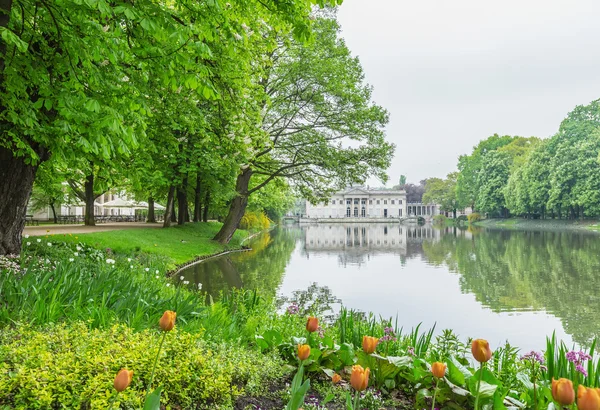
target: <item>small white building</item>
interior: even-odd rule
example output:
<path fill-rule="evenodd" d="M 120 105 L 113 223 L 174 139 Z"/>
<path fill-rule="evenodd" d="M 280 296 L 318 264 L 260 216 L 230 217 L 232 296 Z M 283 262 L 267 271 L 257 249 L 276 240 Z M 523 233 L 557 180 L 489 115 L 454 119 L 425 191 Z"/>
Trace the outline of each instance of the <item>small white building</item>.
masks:
<path fill-rule="evenodd" d="M 306 201 L 305 217 L 310 219 L 339 218 L 404 218 L 412 216 L 419 216 L 430 217 L 439 214 L 439 206 L 432 204 L 427 205 L 421 204 L 407 204 L 407 196 L 405 190 L 395 190 L 373 189 L 362 187 L 352 187 L 335 194 L 326 202 L 313 205 Z"/>

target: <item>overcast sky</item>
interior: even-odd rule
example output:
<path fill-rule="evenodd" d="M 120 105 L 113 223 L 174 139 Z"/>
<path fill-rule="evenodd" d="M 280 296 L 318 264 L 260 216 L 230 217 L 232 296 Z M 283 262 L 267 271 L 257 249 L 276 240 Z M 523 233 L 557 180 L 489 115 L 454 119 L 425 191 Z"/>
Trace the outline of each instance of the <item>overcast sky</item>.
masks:
<path fill-rule="evenodd" d="M 352 52 L 360 57 L 368 82 L 374 86 L 374 100 L 391 112 L 391 119 L 387 129 L 388 139 L 397 145 L 395 157 L 389 171 L 389 186 L 396 184 L 401 173 L 407 175 L 409 182 L 416 182 L 427 177 L 442 177 L 456 169 L 458 155 L 470 152 L 479 141 L 493 134 L 547 137 L 556 132 L 561 121 L 573 107 L 600 98 L 600 0 L 506 0 L 495 3 L 477 0 L 345 0 L 337 14 L 343 30 L 342 34 Z"/>

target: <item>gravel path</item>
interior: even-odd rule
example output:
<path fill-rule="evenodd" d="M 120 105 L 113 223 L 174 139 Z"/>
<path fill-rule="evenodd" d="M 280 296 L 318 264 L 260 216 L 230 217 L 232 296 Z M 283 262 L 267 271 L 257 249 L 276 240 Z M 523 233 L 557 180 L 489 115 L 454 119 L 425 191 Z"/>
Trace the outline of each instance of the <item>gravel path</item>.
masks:
<path fill-rule="evenodd" d="M 93 226 L 88 226 L 77 224 L 56 225 L 26 226 L 22 235 L 39 236 L 43 235 L 74 234 L 79 234 L 108 231 L 129 229 L 152 228 L 158 228 L 163 227 L 161 223 L 129 222 L 119 222 L 115 223 L 106 223 Z"/>

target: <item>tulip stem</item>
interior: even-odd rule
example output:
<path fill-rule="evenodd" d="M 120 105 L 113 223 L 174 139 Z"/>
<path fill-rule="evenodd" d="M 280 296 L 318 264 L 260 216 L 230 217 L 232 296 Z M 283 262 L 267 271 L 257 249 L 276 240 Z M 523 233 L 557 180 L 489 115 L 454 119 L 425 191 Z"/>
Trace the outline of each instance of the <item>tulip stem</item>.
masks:
<path fill-rule="evenodd" d="M 430 409 L 434 410 L 435 408 L 436 397 L 438 390 L 439 379 L 436 376 L 436 383 L 433 398 L 432 404 L 432 408 Z"/>
<path fill-rule="evenodd" d="M 354 406 L 354 410 L 360 410 L 359 408 L 360 396 L 360 392 L 358 391 L 356 391 L 355 396 Z"/>
<path fill-rule="evenodd" d="M 475 410 L 478 410 L 478 403 L 480 392 L 480 387 L 482 379 L 483 373 L 483 369 L 484 363 L 482 363 L 481 362 L 479 371 L 480 373 L 478 380 L 477 387 L 477 393 L 475 403 Z"/>
<path fill-rule="evenodd" d="M 155 371 L 160 353 L 163 344 L 166 337 L 167 332 L 163 330 L 163 333 L 159 346 L 155 359 L 152 370 L 150 380 L 147 391 L 146 396 L 149 394 L 152 387 Z"/>
<path fill-rule="evenodd" d="M 112 410 L 113 408 L 114 403 L 116 400 L 119 394 L 119 391 L 117 391 L 116 395 L 112 396 L 110 400 L 109 399 L 109 403 L 110 405 L 109 410 Z"/>

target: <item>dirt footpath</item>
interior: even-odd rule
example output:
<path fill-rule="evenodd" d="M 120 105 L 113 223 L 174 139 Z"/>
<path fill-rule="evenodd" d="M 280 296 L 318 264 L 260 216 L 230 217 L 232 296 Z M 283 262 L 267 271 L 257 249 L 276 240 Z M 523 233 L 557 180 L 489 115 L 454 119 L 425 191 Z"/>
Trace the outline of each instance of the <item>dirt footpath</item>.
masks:
<path fill-rule="evenodd" d="M 111 223 L 105 223 L 94 226 L 88 226 L 77 224 L 56 225 L 26 226 L 22 235 L 39 236 L 43 235 L 74 234 L 79 234 L 108 231 L 129 229 L 152 228 L 158 228 L 163 227 L 161 223 L 129 222 L 115 222 Z"/>

